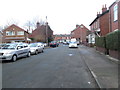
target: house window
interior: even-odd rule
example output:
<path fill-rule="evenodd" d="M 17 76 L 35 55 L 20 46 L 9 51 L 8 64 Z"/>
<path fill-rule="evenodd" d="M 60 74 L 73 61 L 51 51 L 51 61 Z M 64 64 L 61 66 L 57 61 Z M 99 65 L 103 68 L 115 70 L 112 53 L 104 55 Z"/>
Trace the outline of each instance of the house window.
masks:
<path fill-rule="evenodd" d="M 8 36 L 12 36 L 16 34 L 15 33 L 14 31 L 6 31 L 6 35 Z"/>
<path fill-rule="evenodd" d="M 118 20 L 118 6 L 117 3 L 114 7 L 114 21 Z"/>
<path fill-rule="evenodd" d="M 24 31 L 19 31 L 18 30 L 17 35 L 24 35 Z"/>

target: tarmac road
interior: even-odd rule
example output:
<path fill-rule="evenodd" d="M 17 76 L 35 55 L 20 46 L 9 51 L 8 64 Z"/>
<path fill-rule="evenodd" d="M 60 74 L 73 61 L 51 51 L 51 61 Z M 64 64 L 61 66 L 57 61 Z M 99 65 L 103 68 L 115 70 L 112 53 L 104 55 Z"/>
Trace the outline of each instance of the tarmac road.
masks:
<path fill-rule="evenodd" d="M 68 48 L 68 45 L 60 45 L 59 47 L 55 48 L 49 48 L 44 50 L 44 53 L 41 53 L 37 55 L 32 55 L 31 57 L 27 58 L 22 58 L 15 62 L 3 62 L 2 69 L 2 80 L 3 88 L 97 88 L 96 82 L 95 81 L 91 75 L 82 58 L 82 55 L 80 55 L 79 50 L 78 48 Z"/>

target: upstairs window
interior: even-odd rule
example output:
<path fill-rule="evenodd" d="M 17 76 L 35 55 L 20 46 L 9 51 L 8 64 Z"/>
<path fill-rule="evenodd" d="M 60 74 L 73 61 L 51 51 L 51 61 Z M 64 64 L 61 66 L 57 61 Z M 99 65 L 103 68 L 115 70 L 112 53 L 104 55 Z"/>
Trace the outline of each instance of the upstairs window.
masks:
<path fill-rule="evenodd" d="M 14 31 L 6 31 L 6 35 L 8 36 L 12 36 L 16 34 L 15 33 Z"/>
<path fill-rule="evenodd" d="M 24 35 L 24 31 L 19 31 L 18 30 L 17 35 Z"/>
<path fill-rule="evenodd" d="M 114 7 L 114 21 L 118 20 L 118 6 L 117 3 Z"/>

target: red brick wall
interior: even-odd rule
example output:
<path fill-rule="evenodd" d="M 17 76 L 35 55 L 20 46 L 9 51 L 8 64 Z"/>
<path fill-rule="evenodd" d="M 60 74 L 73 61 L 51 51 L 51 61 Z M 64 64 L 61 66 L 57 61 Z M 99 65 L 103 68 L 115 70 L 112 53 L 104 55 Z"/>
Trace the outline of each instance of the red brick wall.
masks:
<path fill-rule="evenodd" d="M 79 39 L 81 40 L 81 38 L 83 42 L 86 42 L 86 38 L 87 32 L 88 29 L 83 25 L 82 24 L 83 28 L 79 27 L 82 25 L 78 25 L 80 26 L 78 27 L 70 33 L 73 35 L 70 37 L 74 38 Z"/>
<path fill-rule="evenodd" d="M 109 34 L 109 12 L 100 17 L 100 31 L 101 29 L 100 35 L 103 36 L 105 36 L 108 32 Z"/>

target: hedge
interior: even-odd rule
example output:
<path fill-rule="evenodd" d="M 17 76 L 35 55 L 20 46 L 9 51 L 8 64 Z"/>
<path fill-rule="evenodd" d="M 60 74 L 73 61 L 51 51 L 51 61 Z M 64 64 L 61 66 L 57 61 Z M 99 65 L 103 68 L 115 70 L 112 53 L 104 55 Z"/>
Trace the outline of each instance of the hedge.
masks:
<path fill-rule="evenodd" d="M 95 40 L 95 45 L 99 47 L 106 48 L 106 46 L 105 37 L 96 37 Z"/>
<path fill-rule="evenodd" d="M 113 32 L 112 32 L 106 35 L 106 48 L 112 50 L 120 51 L 120 30 L 118 30 Z"/>

